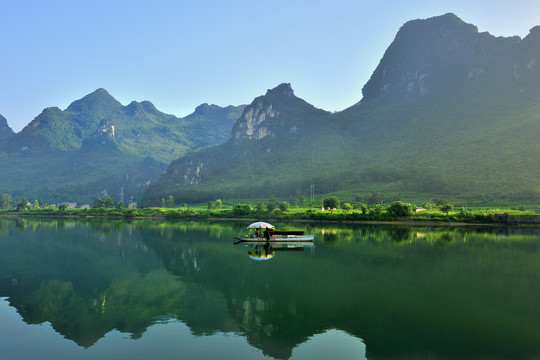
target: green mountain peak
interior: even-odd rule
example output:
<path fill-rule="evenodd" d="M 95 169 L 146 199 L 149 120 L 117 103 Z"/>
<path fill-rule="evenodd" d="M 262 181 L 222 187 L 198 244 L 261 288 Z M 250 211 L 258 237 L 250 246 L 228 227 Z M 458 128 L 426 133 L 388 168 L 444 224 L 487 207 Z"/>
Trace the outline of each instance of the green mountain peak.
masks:
<path fill-rule="evenodd" d="M 6 118 L 0 114 L 0 139 L 5 139 L 10 137 L 14 135 L 14 133 L 12 129 L 9 126 Z"/>

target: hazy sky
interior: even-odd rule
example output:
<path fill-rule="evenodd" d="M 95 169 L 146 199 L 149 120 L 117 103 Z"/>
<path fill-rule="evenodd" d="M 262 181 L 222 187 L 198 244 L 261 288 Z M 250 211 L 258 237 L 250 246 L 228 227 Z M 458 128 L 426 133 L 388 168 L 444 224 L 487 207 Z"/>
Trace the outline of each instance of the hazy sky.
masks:
<path fill-rule="evenodd" d="M 296 95 L 317 107 L 330 111 L 340 111 L 360 101 L 362 87 L 366 83 L 400 27 L 408 20 L 431 17 L 453 12 L 464 21 L 496 36 L 526 36 L 532 27 L 540 24 L 540 0 L 364 0 L 196 0 L 190 1 L 84 0 L 0 0 L 0 112 L 17 133 L 46 107 L 57 106 L 63 110 L 72 102 L 99 88 L 104 88 L 124 105 L 132 101 L 150 100 L 161 111 L 183 117 L 193 112 L 196 106 L 206 102 L 222 106 L 246 104 L 282 82 L 291 83 Z"/>

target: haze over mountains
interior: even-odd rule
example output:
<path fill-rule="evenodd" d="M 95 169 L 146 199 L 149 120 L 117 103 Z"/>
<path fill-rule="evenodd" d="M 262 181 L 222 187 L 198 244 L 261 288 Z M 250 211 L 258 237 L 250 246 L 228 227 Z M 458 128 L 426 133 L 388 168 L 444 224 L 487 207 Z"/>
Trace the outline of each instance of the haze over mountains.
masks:
<path fill-rule="evenodd" d="M 47 199 L 64 195 L 88 199 L 105 192 L 112 195 L 129 192 L 131 197 L 153 203 L 171 195 L 179 202 L 197 202 L 218 198 L 246 198 L 308 194 L 312 183 L 320 194 L 344 190 L 352 192 L 378 191 L 417 194 L 437 194 L 474 200 L 491 199 L 540 200 L 540 165 L 535 159 L 540 147 L 540 27 L 533 28 L 525 39 L 496 37 L 479 31 L 452 14 L 427 19 L 410 21 L 401 28 L 363 89 L 362 101 L 344 111 L 331 113 L 318 109 L 296 96 L 290 84 L 281 84 L 247 106 L 221 108 L 204 104 L 184 120 L 161 113 L 149 102 L 134 102 L 124 107 L 101 89 L 70 105 L 65 111 L 55 108 L 46 109 L 19 134 L 14 134 L 0 117 L 0 166 L 10 172 L 0 182 L 2 192 Z M 167 172 L 156 181 L 171 160 Z"/>

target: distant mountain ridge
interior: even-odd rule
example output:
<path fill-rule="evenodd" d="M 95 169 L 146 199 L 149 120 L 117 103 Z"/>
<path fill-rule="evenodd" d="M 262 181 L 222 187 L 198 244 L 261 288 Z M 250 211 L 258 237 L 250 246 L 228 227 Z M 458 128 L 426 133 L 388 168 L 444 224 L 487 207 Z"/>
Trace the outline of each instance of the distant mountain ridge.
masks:
<path fill-rule="evenodd" d="M 180 118 L 160 112 L 150 101 L 132 102 L 125 107 L 104 89 L 97 90 L 72 103 L 63 111 L 56 107 L 46 108 L 18 134 L 13 133 L 4 118 L 0 119 L 0 149 L 4 154 L 0 159 L 0 166 L 8 171 L 0 180 L 0 189 L 15 196 L 34 197 L 49 201 L 56 200 L 89 201 L 100 194 L 125 194 L 124 198 L 137 199 L 148 184 L 155 180 L 171 161 L 190 151 L 222 143 L 227 140 L 227 136 L 245 106 L 231 106 L 224 108 L 214 105 L 201 105 L 196 112 L 184 118 Z"/>
<path fill-rule="evenodd" d="M 225 107 L 202 104 L 191 115 L 181 118 L 159 112 L 149 101 L 135 102 L 123 106 L 102 88 L 74 102 L 63 111 L 55 107 L 47 108 L 19 133 L 14 133 L 0 116 L 0 166 L 7 171 L 0 180 L 0 190 L 16 197 L 40 198 L 49 201 L 74 199 L 89 201 L 100 194 L 110 194 L 117 200 L 142 200 L 147 204 L 159 204 L 163 198 L 174 197 L 178 203 L 207 201 L 217 198 L 305 197 L 314 186 L 318 195 L 343 191 L 351 194 L 381 192 L 418 198 L 449 196 L 471 202 L 498 199 L 540 201 L 540 164 L 533 158 L 540 150 L 540 28 L 535 26 L 526 37 L 494 37 L 463 21 L 452 13 L 427 19 L 410 21 L 403 25 L 362 90 L 364 96 L 358 103 L 341 112 L 331 113 L 318 109 L 296 96 L 290 84 L 281 84 L 258 97 L 249 106 Z"/>
<path fill-rule="evenodd" d="M 235 125 L 230 142 L 175 160 L 158 182 L 149 187 L 145 194 L 145 202 L 151 202 L 170 194 L 180 201 L 203 201 L 218 197 L 246 198 L 308 194 L 311 184 L 322 193 L 348 190 L 352 192 L 383 191 L 392 193 L 439 194 L 474 201 L 494 199 L 540 199 L 540 166 L 530 155 L 540 152 L 540 144 L 536 139 L 540 137 L 540 28 L 534 27 L 527 37 L 498 38 L 486 33 L 479 33 L 475 26 L 464 22 L 452 13 L 441 16 L 408 22 L 401 28 L 363 89 L 363 98 L 359 103 L 341 112 L 332 114 L 319 111 L 295 96 L 289 84 L 282 84 L 248 105 Z"/>

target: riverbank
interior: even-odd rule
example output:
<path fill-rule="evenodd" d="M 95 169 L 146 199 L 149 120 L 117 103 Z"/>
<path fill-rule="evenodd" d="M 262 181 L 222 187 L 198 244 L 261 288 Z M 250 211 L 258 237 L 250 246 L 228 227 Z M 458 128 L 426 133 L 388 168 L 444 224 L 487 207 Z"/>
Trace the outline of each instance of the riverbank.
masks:
<path fill-rule="evenodd" d="M 425 225 L 425 226 L 438 225 L 460 226 L 467 225 L 517 225 L 540 226 L 540 215 L 522 214 L 509 214 L 505 212 L 490 211 L 469 213 L 459 212 L 446 214 L 437 212 L 432 212 L 400 217 L 391 216 L 383 212 L 379 214 L 365 214 L 354 211 L 325 211 L 312 209 L 302 212 L 288 212 L 274 211 L 254 212 L 242 215 L 236 214 L 230 209 L 211 210 L 186 208 L 157 208 L 123 209 L 114 208 L 110 209 L 102 208 L 78 209 L 29 209 L 22 211 L 0 211 L 0 216 L 14 216 L 85 218 L 134 219 L 170 219 L 224 221 L 254 221 L 262 219 L 269 221 L 322 222 L 335 223 Z"/>

